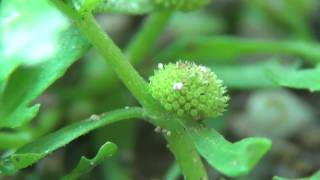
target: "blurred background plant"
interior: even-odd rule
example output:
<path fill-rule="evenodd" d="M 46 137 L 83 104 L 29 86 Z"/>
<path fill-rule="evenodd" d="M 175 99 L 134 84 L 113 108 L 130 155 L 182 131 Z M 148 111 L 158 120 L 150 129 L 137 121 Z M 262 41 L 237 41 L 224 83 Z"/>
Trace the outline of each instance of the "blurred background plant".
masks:
<path fill-rule="evenodd" d="M 310 176 L 320 169 L 320 128 L 319 117 L 320 97 L 318 92 L 320 88 L 320 47 L 317 42 L 320 36 L 320 3 L 316 0 L 220 0 L 210 1 L 208 5 L 201 9 L 189 12 L 175 12 L 164 17 L 153 16 L 154 7 L 145 1 L 133 0 L 123 5 L 124 1 L 111 1 L 100 4 L 95 10 L 99 23 L 120 48 L 124 49 L 128 58 L 145 79 L 152 74 L 158 63 L 165 63 L 181 60 L 191 60 L 209 67 L 223 80 L 228 89 L 231 99 L 227 114 L 215 120 L 209 119 L 204 121 L 208 126 L 213 127 L 233 141 L 246 137 L 259 136 L 271 138 L 273 142 L 272 150 L 250 174 L 238 179 L 270 179 L 274 176 L 293 178 Z M 46 1 L 28 0 L 3 0 L 0 7 L 1 31 L 0 60 L 0 150 L 4 157 L 25 144 L 78 120 L 111 110 L 137 104 L 136 100 L 127 91 L 96 50 L 91 48 L 88 53 L 81 57 L 91 46 L 73 25 L 51 4 Z M 100 128 L 87 135 L 81 137 L 42 160 L 11 177 L 2 177 L 6 179 L 56 179 L 72 171 L 81 156 L 93 157 L 97 151 L 108 140 L 118 145 L 118 152 L 82 178 L 91 179 L 123 180 L 130 179 L 180 179 L 180 171 L 166 147 L 166 140 L 154 131 L 154 127 L 144 122 L 125 121 Z M 150 32 L 146 27 L 152 27 L 156 24 L 159 28 L 149 40 L 156 43 L 146 43 L 147 47 L 139 47 L 144 51 L 136 56 L 131 56 L 136 45 L 129 43 L 140 34 Z M 214 169 L 209 169 L 209 179 L 227 178 Z M 312 177 L 316 179 L 320 176 L 316 174 Z"/>

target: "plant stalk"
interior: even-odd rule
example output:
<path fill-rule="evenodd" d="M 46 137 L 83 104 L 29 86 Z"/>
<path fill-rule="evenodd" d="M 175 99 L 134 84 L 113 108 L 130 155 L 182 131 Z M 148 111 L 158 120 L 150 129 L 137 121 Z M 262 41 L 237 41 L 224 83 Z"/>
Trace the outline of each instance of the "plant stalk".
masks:
<path fill-rule="evenodd" d="M 133 67 L 126 58 L 118 47 L 114 43 L 111 39 L 103 30 L 98 24 L 94 18 L 91 13 L 81 14 L 75 10 L 65 4 L 59 0 L 52 0 L 57 6 L 61 10 L 70 18 L 71 18 L 80 30 L 93 45 L 97 50 L 103 57 L 108 65 L 114 70 L 117 75 L 130 91 L 137 99 L 146 109 L 152 109 L 158 107 L 157 103 L 151 96 L 148 91 L 148 85 L 144 80 Z"/>
<path fill-rule="evenodd" d="M 158 38 L 165 28 L 170 19 L 172 12 L 168 11 L 158 11 L 160 12 L 155 12 L 150 15 L 143 24 L 139 31 L 133 38 L 129 43 L 125 51 L 125 54 L 130 63 L 134 66 L 138 65 L 140 63 L 145 60 L 146 54 L 150 53 L 155 45 Z M 106 71 L 105 77 L 109 77 L 105 80 L 105 84 L 103 86 L 104 89 L 107 90 L 114 86 L 115 83 L 118 83 L 116 74 L 112 71 Z M 88 93 L 88 89 L 85 90 L 85 92 Z"/>
<path fill-rule="evenodd" d="M 206 170 L 191 138 L 182 125 L 180 124 L 178 119 L 172 119 L 169 119 L 170 127 L 168 127 L 167 131 L 172 133 L 168 134 L 165 135 L 169 148 L 174 155 L 178 163 L 184 177 L 184 179 L 189 180 L 208 180 L 208 178 Z"/>
<path fill-rule="evenodd" d="M 130 42 L 126 50 L 126 53 L 129 60 L 132 64 L 139 64 L 151 50 L 154 46 L 156 41 L 161 33 L 162 33 L 170 19 L 171 16 L 173 12 L 171 11 L 158 11 L 160 12 L 155 12 L 148 17 L 139 31 Z"/>

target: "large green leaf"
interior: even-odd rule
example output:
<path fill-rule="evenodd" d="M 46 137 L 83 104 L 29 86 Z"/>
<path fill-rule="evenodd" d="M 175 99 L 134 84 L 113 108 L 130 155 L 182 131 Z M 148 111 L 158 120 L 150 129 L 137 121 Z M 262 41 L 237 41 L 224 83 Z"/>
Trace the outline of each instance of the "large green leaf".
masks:
<path fill-rule="evenodd" d="M 312 62 L 320 62 L 320 53 L 318 44 L 310 43 L 306 43 L 294 41 L 276 41 L 268 40 L 248 39 L 233 37 L 225 37 L 195 37 L 179 39 L 170 46 L 164 50 L 158 55 L 156 59 L 161 60 L 172 61 L 170 60 L 184 59 L 196 61 L 198 60 L 215 61 L 233 61 L 241 57 L 246 55 L 263 54 L 269 53 L 270 54 L 286 54 L 300 56 Z"/>
<path fill-rule="evenodd" d="M 0 46 L 0 82 L 6 79 L 10 73 L 21 64 L 25 64 L 30 65 L 38 63 L 45 60 L 54 53 L 56 49 L 55 44 L 57 40 L 58 33 L 68 26 L 68 21 L 58 12 L 49 5 L 47 1 L 25 0 L 5 0 L 1 3 L 0 20 L 1 24 L 0 31 L 2 34 L 2 40 Z M 50 23 L 46 23 L 48 19 L 50 19 Z"/>
<path fill-rule="evenodd" d="M 219 64 L 215 65 L 209 65 L 214 71 L 224 82 L 224 84 L 233 89 L 247 89 L 266 88 L 287 87 L 297 89 L 306 89 L 311 91 L 311 92 L 320 90 L 320 65 L 314 68 L 308 69 L 297 69 L 299 64 L 297 63 L 293 63 L 286 65 L 282 65 L 276 61 L 268 61 L 266 62 L 253 64 L 239 65 L 234 64 L 224 65 Z"/>
<path fill-rule="evenodd" d="M 95 129 L 114 122 L 125 119 L 132 118 L 140 118 L 144 116 L 144 111 L 140 108 L 127 108 L 125 109 L 117 110 L 103 114 L 100 116 L 94 115 L 87 119 L 70 125 L 63 128 L 55 132 L 40 138 L 30 143 L 25 145 L 17 150 L 16 152 L 9 156 L 0 160 L 0 174 L 6 174 L 8 175 L 16 173 L 20 169 L 27 167 L 33 164 L 51 153 L 55 150 L 64 146 L 73 140 Z"/>
<path fill-rule="evenodd" d="M 103 162 L 106 158 L 115 154 L 117 150 L 117 146 L 113 143 L 109 142 L 106 142 L 106 143 L 102 145 L 95 157 L 91 159 L 89 159 L 85 157 L 81 157 L 81 158 L 77 166 L 73 169 L 71 173 L 62 178 L 62 180 L 72 180 L 77 179 L 83 175 L 83 174 L 87 173 L 93 169 L 94 167 Z"/>
<path fill-rule="evenodd" d="M 188 131 L 193 139 L 197 149 L 202 156 L 216 169 L 223 174 L 232 177 L 240 176 L 248 174 L 271 147 L 271 141 L 265 138 L 247 138 L 234 143 L 227 141 L 223 136 L 213 129 L 205 126 L 197 122 L 189 122 L 186 126 Z"/>
<path fill-rule="evenodd" d="M 6 9 L 7 13 L 17 13 L 16 17 L 6 17 L 10 23 L 3 30 L 6 36 L 13 37 L 13 39 L 5 38 L 6 47 L 3 54 L 5 57 L 2 63 L 12 67 L 18 65 L 9 63 L 18 59 L 18 64 L 26 64 L 16 70 L 11 76 L 9 80 L 6 84 L 0 97 L 0 127 L 8 127 L 13 128 L 21 126 L 33 118 L 38 111 L 40 105 L 27 106 L 58 78 L 61 77 L 70 65 L 82 56 L 90 46 L 88 42 L 75 27 L 69 25 L 67 21 L 54 6 L 47 1 L 29 0 L 21 0 L 23 1 L 14 0 L 9 2 L 5 0 Z M 25 38 L 25 41 L 19 41 L 18 37 Z M 48 23 L 48 18 L 50 18 L 50 23 Z M 9 75 L 6 71 L 4 74 Z M 32 32 L 27 34 L 24 32 Z"/>
<path fill-rule="evenodd" d="M 299 70 L 294 68 L 285 68 L 281 67 L 270 69 L 269 68 L 270 75 L 274 81 L 275 82 L 280 85 L 286 87 L 301 89 L 307 89 L 311 91 L 311 92 L 320 90 L 320 63 L 317 67 L 310 69 L 303 69 Z"/>

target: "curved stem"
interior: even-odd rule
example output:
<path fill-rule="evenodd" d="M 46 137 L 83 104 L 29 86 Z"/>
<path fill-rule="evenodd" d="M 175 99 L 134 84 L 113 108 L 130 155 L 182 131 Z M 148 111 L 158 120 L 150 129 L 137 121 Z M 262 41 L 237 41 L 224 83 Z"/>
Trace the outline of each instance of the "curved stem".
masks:
<path fill-rule="evenodd" d="M 168 142 L 169 148 L 172 152 L 174 155 L 186 180 L 208 180 L 208 177 L 206 171 L 204 167 L 201 159 L 190 136 L 189 135 L 178 121 L 178 120 L 174 119 L 170 119 L 170 128 L 169 130 L 171 135 L 165 135 L 166 139 Z"/>
<path fill-rule="evenodd" d="M 155 12 L 148 16 L 146 20 L 138 32 L 129 43 L 125 51 L 126 56 L 130 63 L 134 66 L 142 62 L 145 58 L 146 54 L 151 52 L 158 38 L 165 28 L 171 17 L 172 13 L 171 11 L 158 11 L 160 12 Z M 112 71 L 106 71 L 104 76 L 106 76 L 101 89 L 104 89 L 104 92 L 108 91 L 112 87 L 117 83 L 118 83 L 116 74 Z M 95 93 L 95 90 L 92 90 L 90 85 L 87 85 L 83 88 L 84 94 L 91 93 Z M 71 90 L 71 95 L 73 94 L 73 90 Z M 67 97 L 70 97 L 69 93 Z M 77 94 L 77 98 L 79 97 Z"/>
<path fill-rule="evenodd" d="M 153 109 L 158 107 L 157 103 L 151 96 L 148 91 L 148 85 L 144 80 L 127 60 L 121 51 L 114 43 L 111 39 L 103 30 L 98 24 L 94 18 L 91 13 L 81 14 L 65 4 L 59 0 L 52 0 L 59 9 L 63 11 L 66 15 L 70 17 L 82 32 L 93 45 L 97 50 L 103 57 L 108 65 L 114 70 L 117 75 L 122 81 L 130 91 L 145 108 L 149 109 Z"/>
<path fill-rule="evenodd" d="M 132 64 L 137 64 L 143 60 L 145 56 L 149 53 L 154 46 L 157 39 L 161 33 L 162 33 L 170 19 L 172 12 L 170 11 L 160 11 L 154 13 L 150 15 L 144 23 L 142 28 L 141 28 L 136 36 L 132 39 L 127 48 L 126 51 L 127 56 L 129 60 Z"/>

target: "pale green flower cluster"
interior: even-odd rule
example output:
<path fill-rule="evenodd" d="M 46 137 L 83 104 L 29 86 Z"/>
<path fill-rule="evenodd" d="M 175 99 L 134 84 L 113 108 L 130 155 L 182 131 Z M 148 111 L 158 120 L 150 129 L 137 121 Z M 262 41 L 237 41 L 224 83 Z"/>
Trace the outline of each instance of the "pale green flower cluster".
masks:
<path fill-rule="evenodd" d="M 150 79 L 150 90 L 153 97 L 161 103 L 166 110 L 173 112 L 180 116 L 188 116 L 194 119 L 201 119 L 211 117 L 216 117 L 222 114 L 225 110 L 229 97 L 225 95 L 226 89 L 223 85 L 221 80 L 218 79 L 214 72 L 212 72 L 209 68 L 192 63 L 180 61 L 174 64 L 170 63 L 166 65 L 159 64 L 155 74 Z"/>

